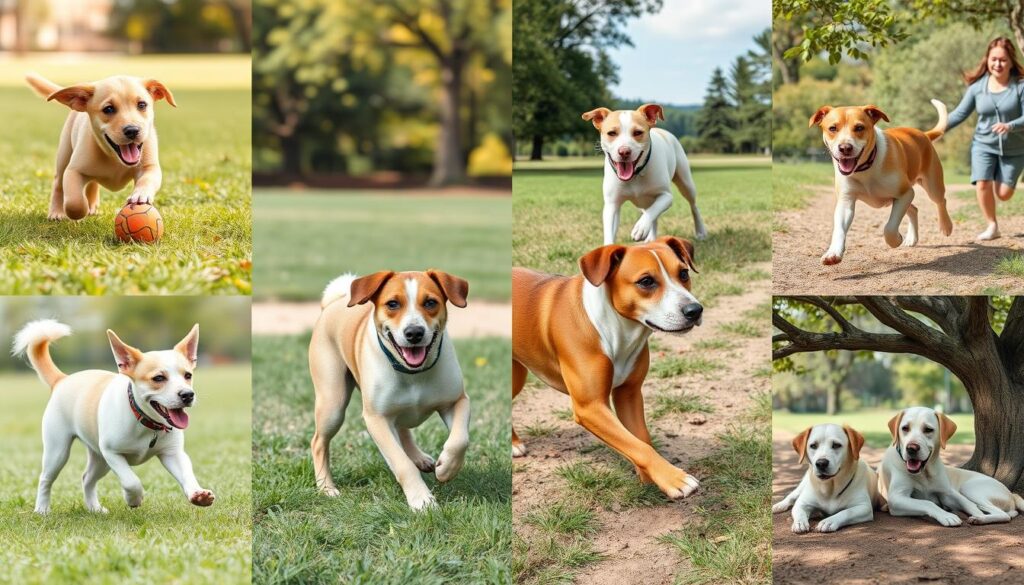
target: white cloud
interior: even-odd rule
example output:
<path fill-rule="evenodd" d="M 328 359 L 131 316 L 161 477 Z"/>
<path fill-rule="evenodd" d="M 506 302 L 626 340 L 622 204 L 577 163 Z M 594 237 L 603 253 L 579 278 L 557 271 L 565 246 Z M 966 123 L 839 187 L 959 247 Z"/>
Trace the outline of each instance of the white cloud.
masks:
<path fill-rule="evenodd" d="M 667 38 L 683 40 L 723 40 L 736 37 L 750 37 L 771 25 L 771 3 L 765 0 L 719 0 L 715 2 L 691 0 L 664 0 L 661 12 L 653 15 L 647 15 L 641 18 L 634 30 L 648 31 L 652 34 Z"/>

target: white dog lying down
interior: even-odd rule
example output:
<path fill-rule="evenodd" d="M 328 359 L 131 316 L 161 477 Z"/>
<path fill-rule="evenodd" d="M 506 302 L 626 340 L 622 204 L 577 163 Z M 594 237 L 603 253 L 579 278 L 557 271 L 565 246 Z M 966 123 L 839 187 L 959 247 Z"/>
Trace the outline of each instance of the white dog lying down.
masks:
<path fill-rule="evenodd" d="M 827 516 L 816 525 L 817 532 L 834 532 L 845 526 L 872 521 L 874 508 L 882 505 L 878 492 L 876 475 L 867 464 L 858 458 L 865 438 L 851 427 L 832 424 L 810 426 L 793 440 L 793 447 L 800 456 L 800 463 L 808 460 L 808 469 L 799 485 L 787 496 L 772 508 L 773 513 L 780 513 L 792 508 L 792 531 L 799 534 L 810 531 L 810 517 L 815 514 Z"/>
<path fill-rule="evenodd" d="M 930 516 L 946 527 L 961 525 L 962 521 L 955 512 L 961 511 L 967 514 L 969 524 L 982 524 L 1007 522 L 1024 510 L 1024 499 L 993 478 L 977 472 L 943 465 L 939 453 L 956 430 L 956 424 L 944 415 L 924 407 L 912 407 L 902 411 L 888 423 L 894 442 L 887 450 L 878 468 L 879 488 L 886 501 L 889 513 L 895 516 Z"/>

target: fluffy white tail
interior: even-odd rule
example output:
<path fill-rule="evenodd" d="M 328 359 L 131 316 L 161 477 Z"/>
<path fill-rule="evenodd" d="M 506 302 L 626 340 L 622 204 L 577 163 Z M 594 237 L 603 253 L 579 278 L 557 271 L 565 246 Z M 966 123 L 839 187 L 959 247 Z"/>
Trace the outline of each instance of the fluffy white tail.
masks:
<path fill-rule="evenodd" d="M 351 294 L 351 283 L 359 277 L 352 273 L 346 273 L 331 281 L 326 287 L 322 296 L 321 307 L 324 308 L 334 301 L 341 299 L 347 299 Z"/>
<path fill-rule="evenodd" d="M 53 362 L 49 352 L 49 343 L 73 333 L 69 326 L 52 319 L 43 319 L 29 322 L 16 334 L 12 347 L 12 355 L 18 356 L 23 355 L 27 356 L 31 365 L 45 384 L 52 388 L 55 384 L 66 376 Z"/>
<path fill-rule="evenodd" d="M 948 121 L 948 114 L 947 109 L 943 102 L 932 98 L 931 102 L 938 112 L 938 120 L 936 124 L 932 129 L 925 132 L 926 136 L 933 142 L 939 138 L 944 134 Z"/>

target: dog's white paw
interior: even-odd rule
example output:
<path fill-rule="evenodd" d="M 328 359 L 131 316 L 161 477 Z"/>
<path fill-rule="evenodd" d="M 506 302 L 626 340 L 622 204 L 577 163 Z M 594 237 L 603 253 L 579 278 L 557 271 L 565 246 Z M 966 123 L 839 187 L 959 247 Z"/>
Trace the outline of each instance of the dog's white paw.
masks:
<path fill-rule="evenodd" d="M 905 236 L 901 245 L 903 247 L 913 247 L 917 245 L 918 241 L 918 237 L 916 233 L 908 232 L 907 236 Z"/>
<path fill-rule="evenodd" d="M 416 456 L 410 458 L 414 464 L 421 472 L 428 473 L 435 471 L 435 462 L 433 458 L 426 454 L 421 452 Z"/>
<path fill-rule="evenodd" d="M 203 507 L 211 506 L 214 502 L 215 496 L 213 492 L 209 490 L 202 489 L 194 492 L 189 496 L 189 500 L 192 504 Z"/>
<path fill-rule="evenodd" d="M 524 443 L 519 443 L 517 444 L 513 444 L 511 448 L 512 457 L 522 457 L 529 453 Z"/>
<path fill-rule="evenodd" d="M 144 491 L 140 488 L 137 490 L 123 490 L 124 499 L 128 506 L 132 508 L 136 508 L 141 506 L 144 498 Z"/>
<path fill-rule="evenodd" d="M 86 507 L 88 511 L 94 513 L 105 514 L 109 513 L 109 510 L 102 506 L 102 505 L 98 503 L 94 505 L 87 504 Z"/>
<path fill-rule="evenodd" d="M 631 234 L 632 239 L 636 242 L 646 241 L 652 233 L 654 226 L 654 222 L 650 220 L 645 216 L 641 216 L 632 229 Z"/>
<path fill-rule="evenodd" d="M 320 492 L 324 495 L 328 497 L 336 497 L 340 495 L 340 491 L 336 487 L 332 486 L 325 486 L 320 488 Z"/>
<path fill-rule="evenodd" d="M 687 474 L 684 480 L 684 485 L 682 489 L 682 497 L 687 497 L 692 494 L 697 490 L 699 486 L 699 482 L 696 478 L 691 475 Z"/>
<path fill-rule="evenodd" d="M 824 533 L 829 533 L 837 531 L 840 528 L 839 523 L 829 518 L 826 518 L 819 522 L 815 528 L 817 532 Z"/>
<path fill-rule="evenodd" d="M 696 230 L 695 235 L 695 240 L 701 241 L 705 240 L 708 236 L 706 228 L 702 225 Z"/>
<path fill-rule="evenodd" d="M 464 462 L 464 452 L 458 454 L 445 450 L 439 455 L 435 469 L 435 475 L 438 481 L 442 482 L 447 482 L 456 476 L 463 466 Z"/>
<path fill-rule="evenodd" d="M 790 506 L 783 501 L 778 503 L 777 503 L 772 506 L 772 513 L 775 514 L 784 512 L 790 509 Z"/>
<path fill-rule="evenodd" d="M 411 509 L 415 511 L 421 511 L 436 507 L 437 505 L 435 498 L 429 490 L 424 490 L 424 492 L 407 496 L 407 502 Z"/>
<path fill-rule="evenodd" d="M 836 265 L 842 261 L 843 251 L 839 250 L 834 250 L 830 248 L 821 258 L 822 264 L 827 266 Z"/>
<path fill-rule="evenodd" d="M 152 204 L 153 200 L 153 196 L 148 194 L 142 193 L 132 193 L 132 195 L 126 200 L 126 204 L 134 205 L 143 204 Z"/>
<path fill-rule="evenodd" d="M 791 529 L 793 533 L 797 534 L 801 534 L 809 532 L 810 528 L 809 522 L 805 520 L 794 520 Z"/>
<path fill-rule="evenodd" d="M 34 513 L 44 516 L 48 515 L 50 511 L 50 509 L 48 505 L 46 506 L 41 507 L 37 506 L 34 510 Z"/>
<path fill-rule="evenodd" d="M 946 512 L 935 519 L 942 525 L 946 527 L 954 527 L 962 525 L 962 521 L 957 515 L 952 513 Z"/>

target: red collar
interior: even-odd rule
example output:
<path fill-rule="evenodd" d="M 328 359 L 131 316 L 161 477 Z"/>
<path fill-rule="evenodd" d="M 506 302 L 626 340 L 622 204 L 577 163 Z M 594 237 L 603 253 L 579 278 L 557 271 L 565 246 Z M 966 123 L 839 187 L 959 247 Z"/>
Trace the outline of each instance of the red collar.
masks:
<path fill-rule="evenodd" d="M 145 427 L 155 431 L 159 431 L 170 432 L 173 428 L 154 420 L 143 413 L 134 398 L 132 385 L 130 381 L 127 388 L 128 399 L 131 410 L 136 419 Z"/>

